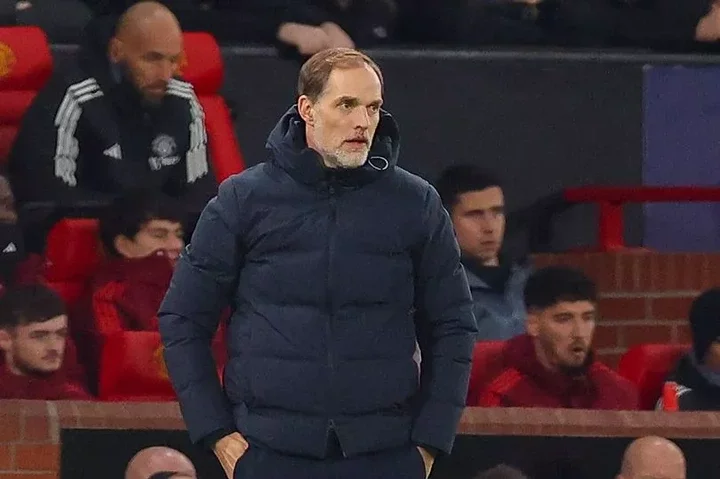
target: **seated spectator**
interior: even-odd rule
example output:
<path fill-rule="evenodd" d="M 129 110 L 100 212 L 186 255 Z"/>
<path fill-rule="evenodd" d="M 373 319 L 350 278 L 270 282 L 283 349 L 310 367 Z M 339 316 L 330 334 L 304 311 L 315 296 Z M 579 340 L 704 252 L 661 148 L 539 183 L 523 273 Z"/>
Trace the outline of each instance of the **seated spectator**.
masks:
<path fill-rule="evenodd" d="M 528 311 L 527 334 L 508 340 L 504 348 L 502 361 L 504 368 L 481 392 L 477 406 L 528 407 L 631 410 L 638 409 L 638 394 L 632 384 L 595 359 L 591 348 L 597 313 L 597 297 L 595 284 L 581 272 L 566 267 L 549 267 L 537 271 L 529 278 L 525 288 L 525 303 Z"/>
<path fill-rule="evenodd" d="M 177 450 L 166 447 L 155 446 L 143 449 L 134 456 L 129 463 L 126 469 L 124 479 L 196 479 L 197 477 L 195 468 L 189 458 Z"/>
<path fill-rule="evenodd" d="M 686 464 L 683 452 L 676 444 L 664 438 L 650 436 L 635 440 L 625 449 L 621 470 L 616 479 L 646 479 L 651 478 L 674 479 L 686 479 Z"/>
<path fill-rule="evenodd" d="M 157 313 L 171 281 L 174 265 L 184 247 L 182 215 L 178 211 L 177 202 L 171 198 L 150 193 L 118 197 L 105 211 L 99 220 L 99 235 L 106 258 L 91 279 L 89 296 L 81 302 L 73 323 L 72 334 L 78 344 L 83 362 L 89 365 L 99 365 L 104 339 L 113 334 L 125 331 L 158 331 Z M 224 364 L 226 356 L 224 345 L 224 320 L 215 337 L 213 348 L 214 356 L 218 364 Z M 95 367 L 89 366 L 87 372 L 92 388 L 96 385 L 99 373 Z"/>
<path fill-rule="evenodd" d="M 0 176 L 0 293 L 7 287 L 18 283 L 23 284 L 34 283 L 40 281 L 43 260 L 41 256 L 36 254 L 25 254 L 23 234 L 18 224 L 14 196 L 8 180 L 4 176 Z"/>
<path fill-rule="evenodd" d="M 689 319 L 691 328 L 693 347 L 691 351 L 681 358 L 674 372 L 667 379 L 678 384 L 676 391 L 679 410 L 689 411 L 708 410 L 720 410 L 720 323 L 718 319 L 720 315 L 720 288 L 706 291 L 695 299 L 690 310 Z M 663 403 L 661 398 L 657 405 L 658 409 L 663 409 Z"/>
<path fill-rule="evenodd" d="M 63 302 L 55 293 L 41 285 L 29 285 L 10 289 L 0 299 L 0 348 L 3 354 L 0 366 L 0 399 L 36 399 L 40 400 L 91 399 L 82 385 L 72 379 L 72 374 L 64 360 L 67 343 L 68 319 Z"/>
<path fill-rule="evenodd" d="M 443 202 L 451 217 L 462 254 L 462 258 L 474 302 L 474 312 L 478 327 L 478 340 L 505 340 L 525 332 L 525 309 L 523 301 L 523 289 L 530 271 L 529 266 L 501 255 L 505 230 L 505 207 L 503 191 L 499 181 L 492 175 L 473 165 L 452 166 L 443 172 L 437 182 L 437 188 Z"/>
<path fill-rule="evenodd" d="M 528 479 L 526 475 L 521 471 L 513 467 L 502 464 L 482 472 L 476 475 L 474 479 Z"/>
<path fill-rule="evenodd" d="M 159 3 L 141 2 L 131 7 L 119 20 L 109 44 L 96 45 L 90 37 L 81 51 L 76 71 L 58 73 L 36 98 L 25 116 L 9 160 L 10 179 L 19 203 L 42 202 L 71 206 L 84 201 L 107 201 L 118 195 L 139 190 L 151 191 L 182 199 L 185 210 L 198 214 L 217 188 L 207 157 L 207 141 L 203 112 L 190 84 L 175 78 L 182 58 L 182 32 L 173 14 Z"/>
<path fill-rule="evenodd" d="M 123 197 L 115 201 L 100 219 L 99 224 L 100 238 L 108 258 L 100 267 L 92 280 L 92 312 L 96 332 L 107 335 L 120 331 L 158 331 L 156 314 L 169 285 L 175 262 L 184 246 L 182 217 L 174 200 L 158 195 L 147 194 Z"/>

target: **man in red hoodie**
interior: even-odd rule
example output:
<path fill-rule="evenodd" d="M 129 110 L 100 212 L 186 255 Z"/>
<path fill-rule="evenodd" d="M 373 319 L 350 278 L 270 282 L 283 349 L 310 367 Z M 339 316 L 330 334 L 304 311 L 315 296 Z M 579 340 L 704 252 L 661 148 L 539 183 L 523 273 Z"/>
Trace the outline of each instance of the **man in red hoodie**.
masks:
<path fill-rule="evenodd" d="M 638 409 L 638 395 L 632 384 L 595 359 L 591 347 L 597 314 L 597 296 L 595 284 L 580 271 L 563 267 L 549 267 L 537 271 L 528 279 L 524 295 L 528 314 L 526 324 L 527 334 L 516 337 L 506 342 L 503 352 L 503 369 L 481 392 L 477 406 L 568 408 L 630 410 Z"/>
<path fill-rule="evenodd" d="M 108 259 L 99 269 L 92 281 L 92 314 L 96 333 L 105 336 L 121 331 L 158 331 L 156 313 L 169 285 L 175 262 L 184 246 L 183 216 L 180 207 L 172 199 L 152 194 L 139 194 L 121 198 L 108 208 L 99 221 L 100 237 Z"/>
<path fill-rule="evenodd" d="M 46 287 L 39 285 L 28 285 L 9 289 L 0 299 L 0 349 L 2 353 L 0 360 L 0 399 L 35 399 L 39 400 L 90 399 L 89 395 L 83 386 L 73 381 L 64 360 L 67 343 L 68 319 L 62 299 Z"/>
<path fill-rule="evenodd" d="M 91 280 L 91 294 L 82 306 L 73 334 L 81 345 L 84 362 L 89 365 L 87 371 L 91 384 L 97 384 L 102 347 L 105 339 L 115 334 L 126 331 L 158 331 L 157 312 L 170 284 L 175 263 L 185 245 L 183 224 L 185 216 L 180 204 L 168 197 L 153 193 L 139 193 L 118 198 L 103 213 L 99 219 L 99 235 L 106 258 Z M 225 363 L 226 354 L 223 345 L 224 329 L 222 326 L 216 335 L 213 349 L 217 363 L 221 366 Z"/>

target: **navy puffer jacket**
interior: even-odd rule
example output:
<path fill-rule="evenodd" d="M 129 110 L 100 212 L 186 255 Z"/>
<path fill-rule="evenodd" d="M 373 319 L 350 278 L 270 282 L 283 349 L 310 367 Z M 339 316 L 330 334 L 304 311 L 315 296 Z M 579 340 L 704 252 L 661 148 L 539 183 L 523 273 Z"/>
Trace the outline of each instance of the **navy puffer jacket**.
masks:
<path fill-rule="evenodd" d="M 329 434 L 333 429 L 346 456 L 414 443 L 450 452 L 465 400 L 475 331 L 471 297 L 450 220 L 434 189 L 428 183 L 396 166 L 399 146 L 398 128 L 390 115 L 383 112 L 367 163 L 361 168 L 340 171 L 324 168 L 317 153 L 306 147 L 304 124 L 293 107 L 269 135 L 270 160 L 226 180 L 203 212 L 190 243 L 180 259 L 159 316 L 167 364 L 191 438 L 196 442 L 223 430 L 238 430 L 252 443 L 259 443 L 280 452 L 323 458 Z M 228 356 L 223 391 L 215 375 L 210 346 L 221 309 L 229 304 L 233 312 L 228 329 Z M 421 378 L 413 358 L 417 338 L 424 359 Z"/>

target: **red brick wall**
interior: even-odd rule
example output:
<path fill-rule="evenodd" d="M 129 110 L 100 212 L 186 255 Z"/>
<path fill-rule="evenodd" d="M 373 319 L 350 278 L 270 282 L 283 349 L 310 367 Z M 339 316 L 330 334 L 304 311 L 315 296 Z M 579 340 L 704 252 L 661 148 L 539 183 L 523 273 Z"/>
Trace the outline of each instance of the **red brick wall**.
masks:
<path fill-rule="evenodd" d="M 184 424 L 180 416 L 179 408 L 176 403 L 110 403 L 23 401 L 0 401 L 0 479 L 55 479 L 59 478 L 60 462 L 60 430 L 77 428 L 90 429 L 143 429 L 176 430 L 184 429 Z"/>
<path fill-rule="evenodd" d="M 0 401 L 0 479 L 59 479 L 61 445 L 59 441 L 61 429 L 139 429 L 178 430 L 184 428 L 177 403 L 97 403 L 75 402 L 13 401 Z M 675 438 L 716 438 L 720 423 L 720 415 L 710 412 L 672 414 L 659 414 L 655 412 L 556 410 L 509 408 L 467 408 L 464 413 L 459 426 L 459 434 L 504 435 L 638 437 L 650 434 L 657 434 Z"/>
<path fill-rule="evenodd" d="M 59 431 L 51 413 L 54 409 L 50 403 L 37 402 L 0 401 L 0 479 L 56 479 L 59 466 Z"/>
<path fill-rule="evenodd" d="M 686 343 L 690 341 L 687 320 L 687 315 L 691 301 L 700 292 L 710 287 L 720 286 L 720 254 L 661 254 L 646 252 L 612 253 L 541 255 L 536 257 L 536 265 L 562 264 L 574 266 L 582 269 L 597 282 L 600 293 L 600 319 L 595 336 L 595 346 L 602 360 L 614 366 L 629 346 L 640 343 Z"/>

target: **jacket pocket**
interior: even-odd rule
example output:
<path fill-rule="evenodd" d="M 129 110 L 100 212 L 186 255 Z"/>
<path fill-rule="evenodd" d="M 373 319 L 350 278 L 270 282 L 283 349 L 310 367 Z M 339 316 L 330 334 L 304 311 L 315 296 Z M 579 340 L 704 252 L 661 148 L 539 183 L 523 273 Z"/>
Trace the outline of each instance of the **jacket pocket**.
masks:
<path fill-rule="evenodd" d="M 413 460 L 410 466 L 409 470 L 414 472 L 410 477 L 415 477 L 419 479 L 426 479 L 425 461 L 418 447 L 419 446 L 414 445 L 410 445 L 412 449 L 411 454 Z"/>
<path fill-rule="evenodd" d="M 255 448 L 251 444 L 245 451 L 236 462 L 233 471 L 233 479 L 252 479 L 252 456 L 255 452 Z"/>

